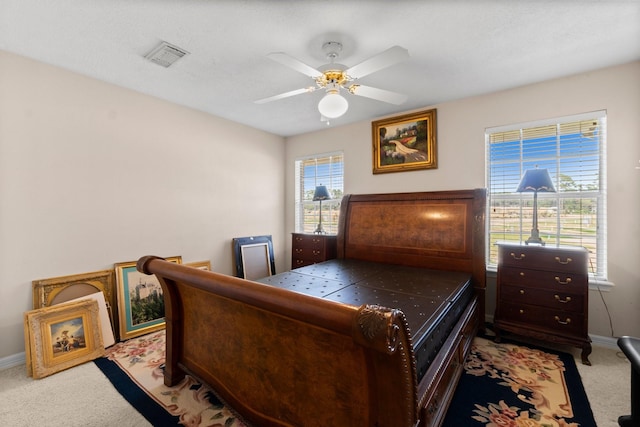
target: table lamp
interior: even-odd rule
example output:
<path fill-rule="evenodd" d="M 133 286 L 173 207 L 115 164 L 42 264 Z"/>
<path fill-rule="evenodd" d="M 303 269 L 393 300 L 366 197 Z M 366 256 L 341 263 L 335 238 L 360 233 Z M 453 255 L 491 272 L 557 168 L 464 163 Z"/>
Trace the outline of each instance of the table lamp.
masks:
<path fill-rule="evenodd" d="M 539 168 L 526 170 L 516 191 L 519 192 L 534 192 L 533 207 L 533 223 L 530 237 L 525 242 L 525 244 L 534 243 L 544 245 L 544 241 L 539 236 L 537 213 L 537 196 L 538 192 L 554 192 L 556 191 L 553 185 L 551 178 L 547 169 L 540 169 Z"/>
<path fill-rule="evenodd" d="M 322 201 L 327 200 L 331 198 L 329 193 L 327 187 L 323 185 L 318 185 L 320 186 L 316 186 L 313 198 L 313 201 L 320 201 L 319 212 L 319 223 L 314 233 L 317 234 L 326 234 L 322 226 Z"/>

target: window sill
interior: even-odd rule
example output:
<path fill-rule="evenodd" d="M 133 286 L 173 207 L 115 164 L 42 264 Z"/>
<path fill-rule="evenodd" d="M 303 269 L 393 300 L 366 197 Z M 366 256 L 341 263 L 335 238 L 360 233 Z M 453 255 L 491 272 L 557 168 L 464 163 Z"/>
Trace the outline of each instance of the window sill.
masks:
<path fill-rule="evenodd" d="M 615 287 L 614 283 L 607 280 L 590 278 L 589 281 L 589 290 L 605 291 L 607 292 L 611 290 Z"/>

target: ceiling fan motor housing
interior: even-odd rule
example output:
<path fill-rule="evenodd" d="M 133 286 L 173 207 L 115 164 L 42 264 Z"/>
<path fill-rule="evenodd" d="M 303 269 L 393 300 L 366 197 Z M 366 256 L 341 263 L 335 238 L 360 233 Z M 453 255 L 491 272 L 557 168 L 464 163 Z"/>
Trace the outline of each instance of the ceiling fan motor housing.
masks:
<path fill-rule="evenodd" d="M 317 83 L 319 87 L 326 87 L 330 85 L 337 85 L 341 86 L 349 81 L 348 77 L 344 71 L 338 70 L 325 70 L 323 74 L 316 79 L 316 83 Z"/>

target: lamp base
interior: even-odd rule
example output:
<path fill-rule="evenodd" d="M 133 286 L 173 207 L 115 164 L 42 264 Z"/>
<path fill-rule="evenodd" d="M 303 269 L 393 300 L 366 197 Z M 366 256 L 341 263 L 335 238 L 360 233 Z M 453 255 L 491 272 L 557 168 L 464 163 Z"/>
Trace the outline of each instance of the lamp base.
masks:
<path fill-rule="evenodd" d="M 526 245 L 531 244 L 538 244 L 542 246 L 545 246 L 545 242 L 540 238 L 536 238 L 531 237 L 525 241 L 525 243 Z"/>
<path fill-rule="evenodd" d="M 321 224 L 318 224 L 318 226 L 314 232 L 312 233 L 317 234 L 326 234 L 326 232 L 323 228 Z"/>
<path fill-rule="evenodd" d="M 539 231 L 536 229 L 532 229 L 531 234 L 531 235 L 525 242 L 526 245 L 531 244 L 538 244 L 544 246 L 545 242 L 541 239 L 539 235 Z"/>

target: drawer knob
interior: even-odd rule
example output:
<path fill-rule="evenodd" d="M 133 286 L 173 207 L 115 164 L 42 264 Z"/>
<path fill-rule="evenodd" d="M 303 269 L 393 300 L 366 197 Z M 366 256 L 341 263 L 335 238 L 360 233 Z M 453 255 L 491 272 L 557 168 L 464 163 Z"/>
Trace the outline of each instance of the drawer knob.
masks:
<path fill-rule="evenodd" d="M 313 254 L 316 255 L 320 255 L 321 251 L 317 250 L 313 250 Z"/>
<path fill-rule="evenodd" d="M 526 292 L 522 289 L 518 291 L 520 292 L 519 293 L 522 295 L 526 294 L 524 293 Z"/>
<path fill-rule="evenodd" d="M 524 314 L 524 310 L 522 309 L 520 309 L 519 312 L 519 314 Z"/>
<path fill-rule="evenodd" d="M 511 252 L 510 255 L 513 259 L 517 260 L 521 260 L 525 258 L 526 255 L 521 253 L 520 255 L 517 255 L 513 252 Z"/>
<path fill-rule="evenodd" d="M 299 254 L 303 252 L 304 251 L 300 248 L 296 248 L 295 250 L 297 254 Z"/>
<path fill-rule="evenodd" d="M 555 257 L 555 260 L 559 263 L 565 265 L 566 265 L 573 261 L 572 260 L 570 257 L 567 257 L 565 261 L 563 261 L 559 258 L 561 257 Z"/>
<path fill-rule="evenodd" d="M 571 297 L 566 297 L 565 299 L 561 299 L 560 296 L 556 294 L 554 296 L 557 301 L 561 303 L 567 303 L 571 301 L 572 300 Z"/>
<path fill-rule="evenodd" d="M 556 275 L 555 279 L 557 283 L 562 285 L 566 285 L 570 284 L 572 280 L 571 278 L 567 278 L 563 281 L 557 276 Z"/>
<path fill-rule="evenodd" d="M 554 319 L 560 324 L 566 325 L 571 323 L 571 319 L 567 317 L 565 321 L 559 320 L 561 319 L 557 316 L 555 316 Z"/>

